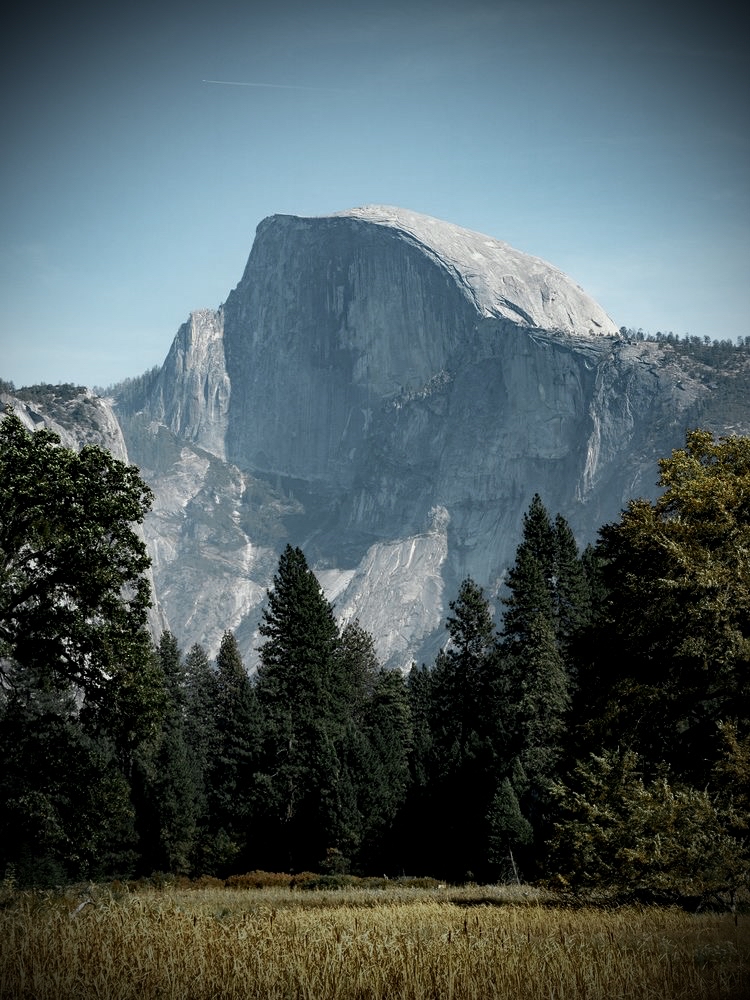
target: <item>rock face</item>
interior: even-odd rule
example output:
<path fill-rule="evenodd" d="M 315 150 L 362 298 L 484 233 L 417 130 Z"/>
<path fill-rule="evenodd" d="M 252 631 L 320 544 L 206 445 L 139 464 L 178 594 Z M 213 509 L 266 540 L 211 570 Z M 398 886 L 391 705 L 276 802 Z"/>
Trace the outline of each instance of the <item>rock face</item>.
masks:
<path fill-rule="evenodd" d="M 221 310 L 196 313 L 180 330 L 161 370 L 131 381 L 113 401 L 130 460 L 138 464 L 157 495 L 154 510 L 146 524 L 160 609 L 183 646 L 199 641 L 214 652 L 226 627 L 235 630 L 248 662 L 254 663 L 261 607 L 285 542 L 301 546 L 343 619 L 357 618 L 374 635 L 381 657 L 394 667 L 432 658 L 443 639 L 446 607 L 468 574 L 496 597 L 518 544 L 523 513 L 537 491 L 550 511 L 563 513 L 583 544 L 634 495 L 655 495 L 656 459 L 683 443 L 685 429 L 698 423 L 720 432 L 750 430 L 750 406 L 730 428 L 717 410 L 705 374 L 659 344 L 626 341 L 598 305 L 556 268 L 486 236 L 400 209 L 374 206 L 320 218 L 274 216 L 261 222 L 243 277 Z"/>

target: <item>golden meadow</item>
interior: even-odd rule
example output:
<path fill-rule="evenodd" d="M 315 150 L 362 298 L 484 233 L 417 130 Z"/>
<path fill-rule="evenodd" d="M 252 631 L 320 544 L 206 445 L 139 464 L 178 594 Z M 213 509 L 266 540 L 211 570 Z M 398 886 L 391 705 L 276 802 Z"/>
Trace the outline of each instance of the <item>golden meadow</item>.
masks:
<path fill-rule="evenodd" d="M 285 888 L 233 888 L 211 884 L 200 886 L 90 886 L 58 893 L 4 892 L 0 914 L 0 999 L 5 1000 L 261 1000 L 491 1000 L 496 997 L 517 1000 L 677 1000 L 745 1000 L 750 994 L 750 915 L 725 913 L 690 914 L 679 909 L 556 905 L 537 890 L 518 887 L 417 888 L 401 886 L 308 891 Z"/>

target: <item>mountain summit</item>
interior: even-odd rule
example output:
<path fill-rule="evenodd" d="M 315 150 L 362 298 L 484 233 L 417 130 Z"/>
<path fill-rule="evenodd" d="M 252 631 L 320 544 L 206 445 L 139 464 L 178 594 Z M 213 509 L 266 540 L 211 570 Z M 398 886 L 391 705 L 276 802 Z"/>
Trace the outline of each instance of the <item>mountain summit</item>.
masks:
<path fill-rule="evenodd" d="M 431 658 L 444 638 L 444 615 L 462 580 L 469 575 L 497 599 L 519 540 L 523 513 L 537 491 L 550 511 L 563 513 L 583 544 L 634 495 L 654 496 L 657 458 L 682 445 L 686 428 L 700 423 L 722 433 L 730 429 L 704 370 L 660 344 L 627 341 L 598 304 L 555 267 L 492 238 L 403 209 L 371 205 L 321 217 L 271 216 L 260 223 L 242 279 L 219 310 L 199 310 L 181 327 L 161 369 L 121 385 L 112 402 L 130 460 L 138 464 L 157 497 L 146 526 L 160 611 L 183 646 L 199 641 L 214 651 L 225 629 L 233 629 L 248 661 L 253 663 L 261 608 L 285 543 L 301 546 L 342 619 L 356 618 L 373 634 L 382 660 L 400 667 Z"/>
<path fill-rule="evenodd" d="M 504 318 L 521 325 L 580 336 L 617 335 L 617 328 L 601 307 L 565 274 L 541 259 L 525 254 L 498 240 L 430 217 L 395 207 L 372 205 L 337 213 L 331 218 L 348 218 L 390 228 L 403 240 L 411 243 L 452 276 L 456 284 L 483 317 Z"/>

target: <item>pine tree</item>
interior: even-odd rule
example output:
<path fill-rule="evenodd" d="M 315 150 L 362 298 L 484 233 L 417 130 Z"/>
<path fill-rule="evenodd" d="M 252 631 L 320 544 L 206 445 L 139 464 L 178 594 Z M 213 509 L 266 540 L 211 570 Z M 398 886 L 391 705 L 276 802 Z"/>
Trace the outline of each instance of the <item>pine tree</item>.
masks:
<path fill-rule="evenodd" d="M 552 814 L 551 785 L 559 776 L 562 765 L 564 735 L 569 716 L 571 692 L 570 670 L 572 649 L 590 616 L 591 592 L 572 532 L 560 514 L 552 521 L 537 494 L 524 518 L 524 529 L 514 565 L 508 575 L 509 596 L 504 601 L 506 608 L 500 664 L 496 679 L 495 700 L 498 707 L 498 746 L 502 745 L 507 777 L 525 820 L 531 824 L 537 841 L 545 836 Z"/>
<path fill-rule="evenodd" d="M 194 644 L 185 658 L 184 698 L 185 702 L 185 733 L 190 771 L 196 798 L 196 838 L 191 860 L 193 870 L 207 874 L 213 866 L 213 841 L 209 811 L 209 796 L 211 776 L 218 753 L 217 714 L 218 687 L 216 674 L 203 647 L 199 644 Z"/>
<path fill-rule="evenodd" d="M 523 645 L 528 636 L 528 624 L 537 615 L 542 615 L 552 624 L 556 639 L 564 652 L 568 650 L 576 635 L 589 621 L 591 613 L 591 591 L 584 564 L 580 557 L 573 533 L 567 521 L 558 513 L 553 522 L 537 493 L 524 517 L 522 539 L 516 551 L 515 563 L 509 571 L 507 583 L 509 594 L 504 600 L 506 608 L 503 633 L 507 643 Z"/>
<path fill-rule="evenodd" d="M 347 623 L 342 630 L 338 647 L 339 662 L 336 672 L 339 678 L 340 690 L 336 695 L 344 701 L 348 713 L 360 722 L 365 706 L 372 697 L 380 667 L 372 635 L 362 628 L 357 619 Z"/>
<path fill-rule="evenodd" d="M 485 873 L 487 862 L 487 835 L 485 819 L 497 784 L 496 716 L 493 698 L 498 652 L 491 613 L 482 589 L 470 578 L 461 584 L 457 598 L 450 603 L 451 614 L 446 621 L 449 637 L 448 647 L 438 655 L 430 680 L 429 697 L 430 756 L 428 762 L 428 809 L 425 813 L 440 832 L 436 855 L 439 870 L 448 877 L 457 878 Z"/>
<path fill-rule="evenodd" d="M 345 727 L 347 686 L 342 676 L 343 662 L 339 652 L 339 635 L 332 608 L 300 549 L 288 545 L 282 555 L 259 630 L 265 637 L 257 679 L 257 691 L 263 719 L 263 739 L 260 780 L 264 788 L 264 845 L 269 862 L 280 868 L 316 867 L 329 850 L 340 850 L 344 816 L 352 810 L 352 785 L 341 763 L 340 742 Z"/>
<path fill-rule="evenodd" d="M 531 620 L 528 640 L 523 651 L 509 654 L 505 661 L 506 683 L 506 711 L 512 715 L 512 746 L 515 752 L 509 778 L 524 815 L 531 825 L 537 842 L 546 837 L 553 810 L 551 791 L 553 783 L 558 779 L 563 761 L 563 746 L 570 704 L 568 677 L 551 625 L 542 615 Z"/>
<path fill-rule="evenodd" d="M 362 821 L 361 845 L 358 855 L 360 865 L 371 871 L 390 866 L 400 845 L 395 835 L 396 819 L 406 799 L 410 782 L 409 759 L 413 737 L 411 713 L 407 687 L 401 671 L 380 669 L 375 676 L 359 730 L 366 748 L 359 763 L 357 778 L 358 790 L 358 806 Z"/>
<path fill-rule="evenodd" d="M 195 845 L 198 803 L 196 784 L 186 737 L 184 669 L 175 637 L 168 631 L 161 635 L 158 652 L 165 690 L 165 706 L 160 729 L 140 750 L 135 759 L 134 786 L 138 812 L 137 825 L 141 847 L 140 867 L 146 872 L 159 871 L 184 874 L 189 872 Z"/>
<path fill-rule="evenodd" d="M 503 625 L 503 634 L 507 646 L 522 647 L 528 638 L 530 622 L 537 616 L 541 616 L 551 622 L 555 619 L 554 575 L 557 540 L 548 514 L 538 494 L 535 494 L 528 510 L 524 516 L 522 539 L 517 549 L 515 562 L 508 573 L 507 585 L 510 593 L 503 601 L 506 608 Z"/>
<path fill-rule="evenodd" d="M 266 702 L 286 700 L 303 712 L 325 714 L 329 708 L 329 698 L 341 699 L 343 693 L 336 686 L 337 675 L 336 650 L 338 642 L 338 630 L 331 605 L 326 599 L 301 550 L 287 545 L 281 556 L 273 588 L 267 594 L 267 604 L 259 630 L 267 639 L 261 649 L 261 665 L 258 678 Z"/>
<path fill-rule="evenodd" d="M 504 870 L 509 862 L 514 880 L 520 883 L 520 878 L 513 851 L 514 847 L 529 845 L 533 838 L 533 830 L 528 820 L 523 816 L 517 796 L 509 778 L 505 777 L 493 798 L 486 818 L 489 826 L 488 849 L 488 859 L 502 874 L 509 874 Z"/>
<path fill-rule="evenodd" d="M 248 846 L 254 790 L 254 774 L 260 736 L 260 722 L 255 692 L 246 671 L 233 632 L 225 631 L 216 660 L 215 738 L 214 751 L 209 761 L 207 787 L 208 793 L 210 830 L 213 837 L 212 868 L 225 873 L 227 866 L 239 864 Z"/>
<path fill-rule="evenodd" d="M 581 557 L 572 531 L 567 521 L 558 513 L 554 522 L 555 547 L 554 565 L 553 602 L 555 633 L 563 651 L 568 652 L 582 629 L 587 626 L 591 618 L 591 590 L 584 563 Z"/>

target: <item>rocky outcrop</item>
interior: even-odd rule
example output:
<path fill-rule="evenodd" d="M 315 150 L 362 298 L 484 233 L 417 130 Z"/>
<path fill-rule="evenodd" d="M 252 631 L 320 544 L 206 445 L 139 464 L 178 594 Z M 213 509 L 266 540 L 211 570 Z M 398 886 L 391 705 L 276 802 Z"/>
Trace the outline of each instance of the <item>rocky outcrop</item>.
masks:
<path fill-rule="evenodd" d="M 184 643 L 198 640 L 215 649 L 223 628 L 235 628 L 248 660 L 254 661 L 261 606 L 285 541 L 302 546 L 344 620 L 355 617 L 374 634 L 382 658 L 394 666 L 432 657 L 443 638 L 446 606 L 467 574 L 498 595 L 519 538 L 522 514 L 538 490 L 551 511 L 565 514 L 583 544 L 635 494 L 654 495 L 657 458 L 679 444 L 708 388 L 653 344 L 628 344 L 597 303 L 560 271 L 497 240 L 401 209 L 373 206 L 320 218 L 272 217 L 260 223 L 244 274 L 219 313 L 199 313 L 182 328 L 155 384 L 123 423 L 130 451 L 157 491 L 157 505 L 147 527 L 160 600 L 170 624 Z"/>
<path fill-rule="evenodd" d="M 156 494 L 154 509 L 144 528 L 152 554 L 156 592 L 165 618 L 185 648 L 197 640 L 215 652 L 225 627 L 235 630 L 249 664 L 255 662 L 261 608 L 285 542 L 302 547 L 344 621 L 355 617 L 373 633 L 382 659 L 394 667 L 432 658 L 444 638 L 444 614 L 462 579 L 470 575 L 497 598 L 519 539 L 522 517 L 534 492 L 568 519 L 582 544 L 593 539 L 600 524 L 616 517 L 630 496 L 656 494 L 657 459 L 683 443 L 685 428 L 701 424 L 718 432 L 750 430 L 746 392 L 732 409 L 731 427 L 707 373 L 661 345 L 627 341 L 598 305 L 558 269 L 488 237 L 400 209 L 372 206 L 319 218 L 273 216 L 260 224 L 243 277 L 220 311 L 199 311 L 181 328 L 162 368 L 121 391 L 114 407 L 130 460 L 138 464 Z"/>
<path fill-rule="evenodd" d="M 194 312 L 178 332 L 165 361 L 144 402 L 143 411 L 154 421 L 165 426 L 177 437 L 200 447 L 220 458 L 225 458 L 225 444 L 230 393 L 230 383 L 225 364 L 222 311 L 204 310 Z"/>

